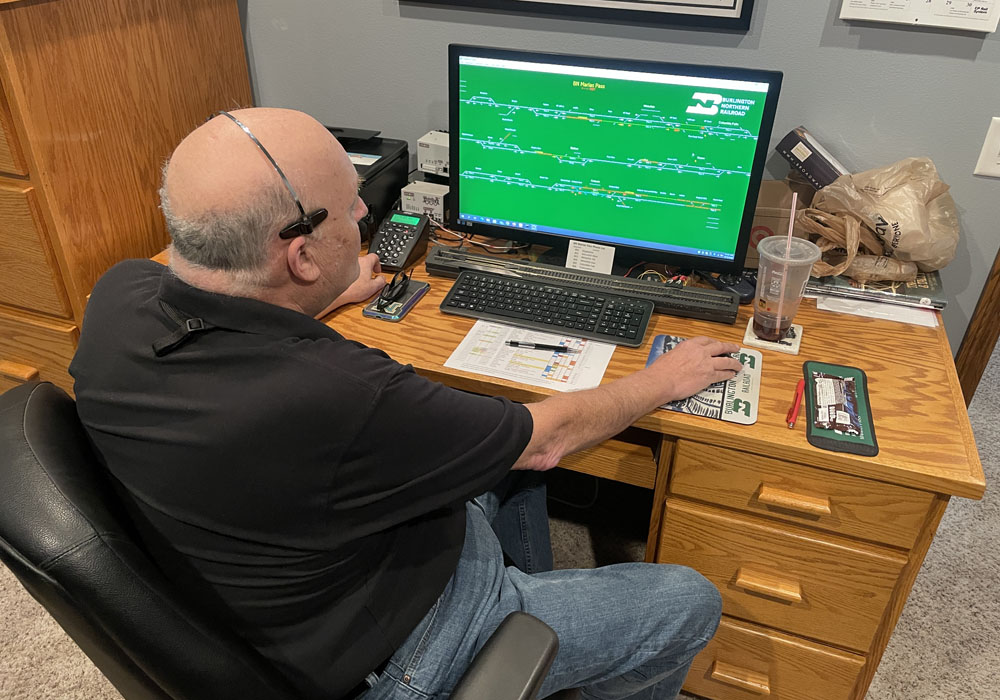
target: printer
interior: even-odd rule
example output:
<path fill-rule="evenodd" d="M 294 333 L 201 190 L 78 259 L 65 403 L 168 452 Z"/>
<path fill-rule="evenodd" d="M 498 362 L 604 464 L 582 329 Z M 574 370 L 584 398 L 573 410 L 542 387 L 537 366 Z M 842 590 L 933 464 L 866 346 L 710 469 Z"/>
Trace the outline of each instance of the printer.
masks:
<path fill-rule="evenodd" d="M 409 169 L 408 143 L 404 140 L 379 137 L 378 131 L 327 126 L 328 130 L 338 139 L 349 155 L 358 173 L 360 186 L 360 196 L 368 209 L 368 214 L 360 223 L 362 242 L 367 241 L 387 213 L 395 209 L 402 189 L 406 185 Z"/>

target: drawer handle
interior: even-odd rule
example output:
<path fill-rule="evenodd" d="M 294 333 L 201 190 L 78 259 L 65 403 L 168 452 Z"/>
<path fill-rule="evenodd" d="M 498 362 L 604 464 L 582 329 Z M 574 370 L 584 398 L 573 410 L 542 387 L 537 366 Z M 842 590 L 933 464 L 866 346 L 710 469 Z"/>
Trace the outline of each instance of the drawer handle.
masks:
<path fill-rule="evenodd" d="M 768 675 L 747 670 L 716 660 L 713 664 L 711 672 L 711 679 L 743 689 L 755 694 L 766 696 L 770 695 L 769 679 Z"/>
<path fill-rule="evenodd" d="M 757 572 L 741 567 L 737 572 L 735 585 L 740 588 L 769 597 L 792 603 L 802 603 L 801 586 L 799 582 L 782 578 L 774 575 Z"/>
<path fill-rule="evenodd" d="M 0 360 L 0 376 L 20 382 L 27 382 L 38 378 L 39 372 L 37 368 L 32 367 L 9 361 L 4 361 Z"/>
<path fill-rule="evenodd" d="M 814 516 L 831 515 L 830 499 L 826 497 L 817 497 L 786 491 L 762 484 L 758 494 L 758 501 L 766 505 L 799 512 Z"/>

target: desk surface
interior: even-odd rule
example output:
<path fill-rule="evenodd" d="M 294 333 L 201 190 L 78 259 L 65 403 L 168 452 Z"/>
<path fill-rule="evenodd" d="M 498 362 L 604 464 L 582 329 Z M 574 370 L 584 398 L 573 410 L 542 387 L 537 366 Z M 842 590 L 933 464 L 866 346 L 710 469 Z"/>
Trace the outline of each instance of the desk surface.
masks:
<path fill-rule="evenodd" d="M 799 356 L 764 350 L 758 422 L 750 427 L 662 410 L 644 416 L 635 425 L 667 435 L 696 440 L 819 467 L 956 496 L 980 498 L 985 489 L 985 480 L 944 327 L 929 328 L 816 310 L 815 300 L 805 299 L 795 321 L 805 327 Z M 444 363 L 475 321 L 441 313 L 438 308 L 452 282 L 448 279 L 428 276 L 421 262 L 414 270 L 414 278 L 430 281 L 431 289 L 402 322 L 392 323 L 362 317 L 360 304 L 339 309 L 323 320 L 346 337 L 382 349 L 399 362 L 412 365 L 419 374 L 449 385 L 478 393 L 503 395 L 522 403 L 538 400 L 554 391 L 443 367 Z M 807 444 L 804 420 L 789 430 L 784 419 L 806 359 L 861 367 L 868 374 L 871 405 L 880 452 L 871 458 L 821 450 Z M 642 348 L 617 347 L 603 381 L 607 382 L 643 367 L 654 335 L 665 333 L 685 337 L 707 335 L 740 344 L 751 311 L 744 305 L 735 326 L 654 314 Z"/>

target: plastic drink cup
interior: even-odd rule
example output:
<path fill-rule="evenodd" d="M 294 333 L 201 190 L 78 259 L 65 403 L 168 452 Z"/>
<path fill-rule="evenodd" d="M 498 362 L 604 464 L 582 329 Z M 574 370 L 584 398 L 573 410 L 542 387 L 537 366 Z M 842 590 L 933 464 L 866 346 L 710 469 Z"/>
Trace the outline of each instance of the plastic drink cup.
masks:
<path fill-rule="evenodd" d="M 760 258 L 753 319 L 753 331 L 759 339 L 775 343 L 785 337 L 799 306 L 813 263 L 819 259 L 821 251 L 814 243 L 804 239 L 773 236 L 761 240 L 757 247 Z"/>

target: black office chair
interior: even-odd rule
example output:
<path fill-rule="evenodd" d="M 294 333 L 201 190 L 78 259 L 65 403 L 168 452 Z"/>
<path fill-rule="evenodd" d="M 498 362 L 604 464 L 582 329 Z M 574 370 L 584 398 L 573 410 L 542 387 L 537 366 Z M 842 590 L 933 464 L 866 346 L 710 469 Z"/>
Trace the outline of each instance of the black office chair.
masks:
<path fill-rule="evenodd" d="M 251 646 L 185 602 L 157 570 L 131 535 L 107 477 L 95 460 L 70 396 L 51 384 L 34 382 L 14 388 L 0 396 L 0 558 L 127 700 L 215 700 L 234 698 L 289 700 L 299 697 L 278 670 Z M 524 613 L 510 615 L 482 649 L 452 697 L 456 700 L 529 700 L 535 697 L 557 651 L 558 639 L 548 625 Z M 564 700 L 576 695 L 571 692 L 558 694 Z"/>

